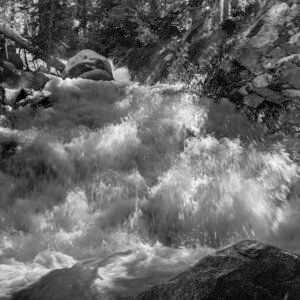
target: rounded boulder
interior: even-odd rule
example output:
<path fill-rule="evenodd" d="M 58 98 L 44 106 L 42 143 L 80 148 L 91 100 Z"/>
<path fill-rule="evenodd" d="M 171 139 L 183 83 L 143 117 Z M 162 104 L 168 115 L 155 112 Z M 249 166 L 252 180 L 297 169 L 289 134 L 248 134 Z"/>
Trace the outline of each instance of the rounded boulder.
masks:
<path fill-rule="evenodd" d="M 99 54 L 92 50 L 83 50 L 71 58 L 69 60 L 65 67 L 63 74 L 62 74 L 64 78 L 80 78 L 96 80 L 113 80 L 112 69 L 110 64 L 108 60 L 103 56 Z"/>

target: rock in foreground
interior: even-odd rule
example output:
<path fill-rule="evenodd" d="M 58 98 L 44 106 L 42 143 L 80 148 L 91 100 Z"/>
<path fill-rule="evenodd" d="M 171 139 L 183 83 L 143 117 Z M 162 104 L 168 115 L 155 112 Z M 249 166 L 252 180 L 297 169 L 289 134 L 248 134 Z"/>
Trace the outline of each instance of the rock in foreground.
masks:
<path fill-rule="evenodd" d="M 159 299 L 164 300 L 168 299 L 189 300 L 195 299 L 199 300 L 234 299 L 238 300 L 255 299 L 274 300 L 278 299 L 293 300 L 300 299 L 300 257 L 296 255 L 281 250 L 275 247 L 254 241 L 242 241 L 230 247 L 226 248 L 206 257 L 190 269 L 176 277 L 167 283 L 156 286 L 142 293 L 135 298 L 137 300 L 152 300 Z"/>
<path fill-rule="evenodd" d="M 252 299 L 277 300 L 293 300 L 300 299 L 300 260 L 299 256 L 259 242 L 246 240 L 210 255 L 201 260 L 194 266 L 166 283 L 151 288 L 135 297 L 134 300 L 178 300 L 207 299 L 214 300 L 218 299 L 243 300 Z M 98 292 L 94 284 L 98 268 L 102 263 L 80 263 L 71 268 L 67 268 L 53 271 L 44 276 L 37 282 L 18 292 L 12 296 L 11 300 L 41 300 L 50 299 L 63 300 L 84 299 L 88 300 L 97 299 L 134 299 L 130 297 L 106 297 Z"/>
<path fill-rule="evenodd" d="M 79 77 L 85 79 L 109 81 L 109 80 L 113 80 L 112 70 L 109 62 L 106 58 L 99 54 L 94 51 L 86 49 L 81 51 L 71 58 L 68 62 L 63 73 L 63 78 L 77 78 Z"/>

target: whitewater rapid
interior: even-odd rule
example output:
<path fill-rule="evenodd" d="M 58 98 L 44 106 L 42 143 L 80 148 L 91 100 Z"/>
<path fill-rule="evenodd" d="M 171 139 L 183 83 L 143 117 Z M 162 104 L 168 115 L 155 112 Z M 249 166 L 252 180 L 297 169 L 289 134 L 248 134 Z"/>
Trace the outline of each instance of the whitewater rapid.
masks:
<path fill-rule="evenodd" d="M 297 140 L 279 135 L 267 136 L 262 126 L 252 124 L 236 111 L 232 103 L 224 101 L 215 105 L 211 100 L 190 95 L 181 85 L 156 85 L 152 87 L 142 86 L 128 81 L 116 82 L 97 82 L 80 79 L 53 80 L 45 88 L 52 93 L 53 108 L 23 108 L 9 117 L 1 116 L 0 137 L 0 298 L 34 282 L 53 269 L 69 267 L 88 259 L 100 261 L 111 255 L 109 259 L 99 265 L 94 284 L 99 294 L 114 299 L 132 295 L 152 285 L 165 281 L 185 270 L 204 256 L 223 246 L 244 238 L 251 238 L 273 243 L 287 249 L 300 252 L 300 188 L 299 159 L 299 144 Z"/>

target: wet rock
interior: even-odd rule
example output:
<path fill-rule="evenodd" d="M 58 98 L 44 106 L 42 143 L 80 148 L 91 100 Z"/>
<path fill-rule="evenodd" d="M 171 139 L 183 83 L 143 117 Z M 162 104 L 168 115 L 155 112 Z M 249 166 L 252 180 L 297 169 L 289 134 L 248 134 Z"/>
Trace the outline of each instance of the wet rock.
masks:
<path fill-rule="evenodd" d="M 269 24 L 264 24 L 261 28 L 259 32 L 249 40 L 249 46 L 255 48 L 262 48 L 268 46 L 272 43 L 276 41 L 279 35 L 278 36 L 278 31 L 277 27 Z"/>
<path fill-rule="evenodd" d="M 32 108 L 42 107 L 46 108 L 52 106 L 52 102 L 50 99 L 51 92 L 47 91 L 35 91 L 31 89 L 18 89 L 14 90 L 6 89 L 0 86 L 0 106 L 6 110 L 9 109 L 9 111 L 19 109 L 17 108 L 28 106 Z"/>
<path fill-rule="evenodd" d="M 238 91 L 240 95 L 244 96 L 248 95 L 247 87 L 246 86 L 242 86 L 244 87 L 241 87 Z"/>
<path fill-rule="evenodd" d="M 6 94 L 5 90 L 1 85 L 0 88 L 0 104 L 1 106 L 6 105 L 5 101 L 6 99 Z"/>
<path fill-rule="evenodd" d="M 0 59 L 0 83 L 6 87 L 15 88 L 17 88 L 19 84 L 20 76 L 20 71 L 11 63 L 7 61 L 1 61 Z"/>
<path fill-rule="evenodd" d="M 21 72 L 20 85 L 27 88 L 37 90 L 35 91 L 41 90 L 45 87 L 46 83 L 50 80 L 50 78 L 42 72 L 38 71 L 34 71 L 36 72 Z"/>
<path fill-rule="evenodd" d="M 273 70 L 275 70 L 277 65 L 278 59 L 272 58 L 274 59 L 264 59 L 262 63 L 262 67 L 268 71 Z"/>
<path fill-rule="evenodd" d="M 283 93 L 286 97 L 291 98 L 296 98 L 300 99 L 300 90 L 292 89 L 286 89 L 288 90 L 284 90 Z"/>
<path fill-rule="evenodd" d="M 240 79 L 244 81 L 249 81 L 251 78 L 251 74 L 248 72 L 250 71 L 244 70 L 240 72 Z"/>
<path fill-rule="evenodd" d="M 288 42 L 281 45 L 281 46 L 289 55 L 297 53 L 299 51 L 300 43 L 300 33 L 296 33 L 298 34 L 293 35 Z"/>
<path fill-rule="evenodd" d="M 107 59 L 103 56 L 91 50 L 82 50 L 68 61 L 64 70 L 63 75 L 64 78 L 76 78 L 82 75 L 84 79 L 85 78 L 95 80 L 113 80 L 112 70 L 110 64 Z"/>
<path fill-rule="evenodd" d="M 279 59 L 286 56 L 286 51 L 283 49 L 279 47 L 277 47 L 273 49 L 272 50 L 269 55 L 271 57 L 275 59 Z"/>
<path fill-rule="evenodd" d="M 53 104 L 51 98 L 50 100 L 51 93 L 48 91 L 47 91 L 43 90 L 45 91 L 40 91 L 32 93 L 31 92 L 28 96 L 21 100 L 15 103 L 13 108 L 16 109 L 27 106 L 27 105 L 31 107 L 32 108 L 44 107 L 45 108 L 51 107 Z"/>
<path fill-rule="evenodd" d="M 65 255 L 56 253 L 49 263 L 49 257 L 47 254 L 36 257 L 37 262 L 43 261 L 46 257 L 47 263 L 51 268 L 58 260 L 60 267 L 62 263 L 62 258 L 66 265 L 72 264 L 74 267 L 65 267 L 60 269 L 56 269 L 51 271 L 36 282 L 16 292 L 11 296 L 10 300 L 74 300 L 89 300 L 104 299 L 111 300 L 120 298 L 115 296 L 118 293 L 110 293 L 109 288 L 105 291 L 102 286 L 100 289 L 97 281 L 103 280 L 100 274 L 99 269 L 107 264 L 110 259 L 112 260 L 117 259 L 121 256 L 129 255 L 131 252 L 130 250 L 125 252 L 118 252 L 102 260 L 92 258 L 84 260 L 74 265 L 73 264 L 75 261 L 71 258 Z M 64 261 L 67 257 L 68 262 Z"/>
<path fill-rule="evenodd" d="M 0 86 L 1 94 L 1 98 L 0 96 L 1 101 L 1 105 L 5 105 L 14 108 L 16 104 L 29 96 L 33 95 L 34 91 L 33 90 L 24 88 L 20 89 L 4 89 L 4 88 Z"/>
<path fill-rule="evenodd" d="M 279 66 L 285 63 L 289 62 L 295 64 L 299 66 L 300 64 L 300 55 L 298 54 L 292 54 L 292 55 L 284 57 L 277 61 L 279 62 L 277 63 Z"/>
<path fill-rule="evenodd" d="M 9 88 L 5 89 L 5 93 L 4 104 L 7 105 L 11 106 L 11 108 L 14 104 L 20 92 L 20 89 L 7 89 Z"/>
<path fill-rule="evenodd" d="M 293 64 L 286 64 L 285 67 L 280 70 L 280 75 L 283 81 L 284 81 L 292 87 L 297 88 L 295 89 L 300 89 L 300 67 L 297 66 Z"/>
<path fill-rule="evenodd" d="M 263 88 L 269 85 L 270 81 L 271 83 L 272 76 L 268 74 L 263 74 L 254 78 L 251 83 L 252 83 L 253 88 L 255 89 L 259 88 Z"/>
<path fill-rule="evenodd" d="M 255 92 L 259 95 L 264 98 L 268 101 L 272 103 L 280 105 L 281 104 L 286 101 L 286 100 L 282 94 L 280 92 L 274 91 L 268 88 L 260 88 L 255 90 Z"/>
<path fill-rule="evenodd" d="M 244 104 L 250 107 L 256 108 L 259 105 L 264 101 L 264 98 L 256 94 L 252 93 L 244 97 Z"/>
<path fill-rule="evenodd" d="M 276 25 L 283 25 L 286 21 L 286 17 L 289 11 L 289 6 L 286 2 L 282 1 L 276 1 L 274 5 L 267 11 L 264 17 L 264 21 L 269 24 Z"/>
<path fill-rule="evenodd" d="M 23 100 L 24 98 L 25 100 L 28 96 L 32 96 L 34 93 L 34 91 L 32 89 L 22 88 L 17 95 L 15 99 L 15 103 L 17 103 Z"/>
<path fill-rule="evenodd" d="M 236 29 L 236 22 L 235 22 L 231 19 L 227 19 L 225 20 L 221 23 L 221 27 L 227 34 L 232 35 Z"/>
<path fill-rule="evenodd" d="M 88 300 L 97 299 L 96 289 L 92 285 L 97 273 L 97 268 L 93 267 L 90 267 L 86 264 L 78 264 L 71 268 L 65 268 L 52 271 L 43 277 L 37 283 L 33 284 L 30 288 L 19 291 L 12 296 L 11 300 L 41 300 L 45 299 L 68 300 L 80 300 L 84 299 Z"/>
<path fill-rule="evenodd" d="M 209 74 L 205 84 L 204 90 L 208 90 L 210 94 L 217 95 L 217 97 L 226 97 L 236 104 L 239 110 L 242 102 L 246 105 L 243 110 L 250 112 L 246 114 L 251 120 L 253 115 L 257 115 L 263 106 L 265 116 L 264 123 L 273 119 L 273 124 L 280 124 L 279 114 L 273 114 L 273 110 L 280 111 L 284 111 L 288 102 L 298 98 L 300 87 L 300 36 L 299 32 L 300 24 L 300 6 L 299 1 L 289 1 L 271 0 L 269 1 L 260 1 L 259 12 L 250 17 L 246 14 L 240 17 L 240 22 L 237 27 L 234 43 L 229 39 L 224 42 L 228 47 L 229 51 L 225 52 L 220 51 L 218 59 L 222 62 Z M 222 68 L 222 66 L 238 64 L 241 69 L 231 68 Z M 234 18 L 234 10 L 232 15 Z"/>
<path fill-rule="evenodd" d="M 256 50 L 252 48 L 246 47 L 241 47 L 237 52 L 237 54 L 235 58 L 238 63 L 245 68 L 251 72 L 251 73 L 259 75 L 263 70 L 263 68 L 260 63 L 261 59 L 261 54 Z"/>
<path fill-rule="evenodd" d="M 294 300 L 299 299 L 300 291 L 300 258 L 299 256 L 259 242 L 246 240 L 239 242 L 232 246 L 216 252 L 215 254 L 208 256 L 203 259 L 190 269 L 164 284 L 153 287 L 137 296 L 135 300 L 155 300 L 161 299 L 186 300 L 195 299 L 199 300 L 203 299 L 252 299 L 279 300 L 285 299 Z"/>
<path fill-rule="evenodd" d="M 0 156 L 1 160 L 0 164 L 1 170 L 4 164 L 4 160 L 10 157 L 15 154 L 19 143 L 15 138 L 10 137 L 0 136 Z"/>
<path fill-rule="evenodd" d="M 7 61 L 14 65 L 15 68 L 21 70 L 24 68 L 23 63 L 20 57 L 16 52 L 16 48 L 12 45 L 9 45 L 7 48 L 7 54 L 6 56 L 6 52 L 4 49 L 0 51 L 0 60 Z"/>
<path fill-rule="evenodd" d="M 111 74 L 110 74 L 105 70 L 97 69 L 95 69 L 84 73 L 79 76 L 79 78 L 86 79 L 94 80 L 96 81 L 101 80 L 106 81 L 111 80 Z"/>
<path fill-rule="evenodd" d="M 51 79 L 46 75 L 42 72 L 38 71 L 32 72 L 28 72 L 21 70 L 16 69 L 14 65 L 7 61 L 0 62 L 0 82 L 4 87 L 12 89 L 18 89 L 21 87 L 37 90 L 43 89 L 46 83 Z"/>

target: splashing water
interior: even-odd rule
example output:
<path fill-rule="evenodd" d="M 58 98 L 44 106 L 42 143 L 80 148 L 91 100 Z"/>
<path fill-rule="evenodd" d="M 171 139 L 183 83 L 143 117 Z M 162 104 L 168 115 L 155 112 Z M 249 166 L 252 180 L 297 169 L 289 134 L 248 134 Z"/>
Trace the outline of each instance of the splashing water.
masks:
<path fill-rule="evenodd" d="M 94 283 L 97 293 L 112 299 L 133 295 L 150 286 L 164 281 L 185 270 L 205 255 L 220 247 L 243 238 L 253 238 L 274 243 L 295 251 L 300 251 L 300 236 L 299 165 L 291 157 L 291 139 L 265 137 L 262 127 L 251 124 L 234 110 L 230 103 L 212 104 L 207 99 L 200 99 L 185 92 L 181 86 L 160 85 L 145 87 L 122 80 L 118 82 L 97 82 L 79 79 L 51 81 L 47 86 L 55 103 L 51 108 L 34 110 L 26 108 L 14 113 L 13 118 L 0 127 L 0 186 L 0 296 L 5 296 L 35 281 L 53 269 L 68 267 L 87 259 L 95 264 L 110 255 L 109 259 L 100 263 Z M 126 77 L 126 70 L 120 70 L 120 79 Z"/>

